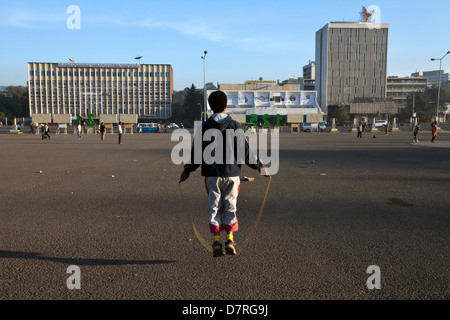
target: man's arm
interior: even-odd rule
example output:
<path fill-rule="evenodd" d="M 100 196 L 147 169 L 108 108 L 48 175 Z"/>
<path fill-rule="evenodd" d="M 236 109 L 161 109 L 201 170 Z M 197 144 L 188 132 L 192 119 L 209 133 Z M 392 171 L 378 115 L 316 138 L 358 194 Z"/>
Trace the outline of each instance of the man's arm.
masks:
<path fill-rule="evenodd" d="M 180 182 L 182 182 L 189 178 L 190 172 L 194 172 L 201 164 L 196 164 L 195 161 L 195 153 L 194 149 L 196 139 L 195 141 L 196 136 L 195 138 L 194 136 L 194 140 L 191 146 L 191 155 L 190 159 L 188 163 L 184 165 L 184 169 L 181 174 L 180 178 Z M 199 134 L 199 132 L 196 133 Z M 201 129 L 200 132 L 201 134 Z"/>

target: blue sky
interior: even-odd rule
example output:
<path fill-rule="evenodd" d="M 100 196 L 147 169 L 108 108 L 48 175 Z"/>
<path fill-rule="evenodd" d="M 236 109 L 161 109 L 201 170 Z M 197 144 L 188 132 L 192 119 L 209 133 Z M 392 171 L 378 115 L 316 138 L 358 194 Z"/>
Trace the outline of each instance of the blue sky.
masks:
<path fill-rule="evenodd" d="M 203 88 L 203 51 L 207 49 L 206 66 L 206 81 L 215 83 L 238 83 L 262 77 L 266 80 L 284 80 L 290 77 L 302 77 L 302 67 L 315 57 L 315 32 L 331 21 L 358 21 L 362 5 L 375 5 L 380 8 L 381 22 L 390 24 L 388 56 L 388 75 L 404 76 L 419 70 L 439 70 L 439 62 L 430 62 L 431 57 L 441 58 L 450 48 L 450 1 L 398 1 L 394 0 L 352 1 L 326 0 L 320 1 L 286 0 L 270 1 L 262 0 L 194 1 L 132 0 L 128 1 L 56 0 L 0 0 L 0 32 L 2 45 L 0 51 L 0 85 L 27 85 L 26 62 L 68 62 L 69 55 L 78 62 L 135 63 L 134 57 L 142 55 L 142 63 L 170 63 L 174 70 L 174 90 L 180 90 L 192 84 Z M 66 21 L 70 15 L 66 12 L 69 5 L 77 5 L 81 11 L 81 29 L 67 29 Z M 450 68 L 450 57 L 443 60 L 443 69 L 448 72 Z"/>

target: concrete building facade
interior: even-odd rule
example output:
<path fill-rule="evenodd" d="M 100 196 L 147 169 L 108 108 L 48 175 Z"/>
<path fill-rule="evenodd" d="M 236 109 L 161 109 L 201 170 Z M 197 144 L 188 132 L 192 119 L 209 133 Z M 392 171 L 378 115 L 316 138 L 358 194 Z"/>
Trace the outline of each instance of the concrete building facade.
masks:
<path fill-rule="evenodd" d="M 409 95 L 415 92 L 422 91 L 426 89 L 428 85 L 428 79 L 424 77 L 402 77 L 392 76 L 387 78 L 387 84 L 386 97 L 396 100 L 406 100 Z"/>
<path fill-rule="evenodd" d="M 434 71 L 422 71 L 416 72 L 411 74 L 411 77 L 423 77 L 428 79 L 428 85 L 431 86 L 435 85 L 434 86 L 438 87 L 439 83 L 439 74 L 440 74 L 441 84 L 441 86 L 445 86 L 446 84 L 450 82 L 450 73 L 445 73 L 442 69 L 440 73 L 439 71 L 440 70 L 436 70 Z"/>
<path fill-rule="evenodd" d="M 306 79 L 315 79 L 315 62 L 313 61 L 309 61 L 309 62 L 307 65 L 303 66 L 303 78 Z"/>
<path fill-rule="evenodd" d="M 379 98 L 386 98 L 387 65 L 389 24 L 380 24 L 378 28 L 367 22 L 331 22 L 316 32 L 315 87 L 319 94 L 318 101 L 323 110 L 327 111 L 329 106 L 344 104 L 348 105 L 356 99 Z"/>
<path fill-rule="evenodd" d="M 226 93 L 228 99 L 227 104 L 227 113 L 237 121 L 241 123 L 249 122 L 253 116 L 258 118 L 258 122 L 268 121 L 273 126 L 288 126 L 304 122 L 312 122 L 316 123 L 325 121 L 326 117 L 316 100 L 317 96 L 317 92 L 313 91 L 303 91 L 296 88 L 288 89 L 273 88 L 250 90 L 243 88 L 225 89 L 221 87 L 219 89 Z M 212 115 L 212 110 L 207 103 L 208 115 Z M 212 90 L 207 90 L 207 98 L 214 91 Z"/>
<path fill-rule="evenodd" d="M 173 70 L 170 64 L 115 64 L 83 63 L 50 63 L 28 62 L 28 71 L 29 103 L 30 116 L 37 114 L 68 114 L 73 116 L 80 115 L 84 118 L 93 113 L 95 119 L 99 119 L 99 115 L 104 114 L 118 115 L 123 114 L 137 115 L 138 119 L 169 119 L 172 115 L 173 77 Z"/>

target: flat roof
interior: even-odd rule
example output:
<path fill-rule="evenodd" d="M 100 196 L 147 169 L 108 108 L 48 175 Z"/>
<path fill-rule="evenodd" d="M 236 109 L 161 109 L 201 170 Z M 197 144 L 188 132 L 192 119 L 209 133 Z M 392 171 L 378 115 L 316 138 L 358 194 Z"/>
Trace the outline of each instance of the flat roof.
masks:
<path fill-rule="evenodd" d="M 102 68 L 138 68 L 141 66 L 148 66 L 157 65 L 172 66 L 169 64 L 141 64 L 137 63 L 137 64 L 115 63 L 70 63 L 50 62 L 26 62 L 29 64 L 57 64 L 58 68 L 59 67 L 71 68 L 69 67 L 78 68 L 87 68 L 91 67 Z"/>
<path fill-rule="evenodd" d="M 339 22 L 331 22 L 327 23 L 324 27 L 333 28 L 369 28 L 369 24 L 371 29 L 378 29 L 373 25 L 379 25 L 381 29 L 382 28 L 389 28 L 389 24 L 383 23 L 385 24 L 379 24 L 368 22 L 350 22 L 343 21 Z"/>

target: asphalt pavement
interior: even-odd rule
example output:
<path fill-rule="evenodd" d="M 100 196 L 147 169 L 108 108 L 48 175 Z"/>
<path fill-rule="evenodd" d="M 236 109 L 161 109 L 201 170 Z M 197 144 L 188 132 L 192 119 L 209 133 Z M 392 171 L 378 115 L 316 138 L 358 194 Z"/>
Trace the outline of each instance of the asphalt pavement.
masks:
<path fill-rule="evenodd" d="M 412 132 L 382 133 L 364 133 L 360 140 L 352 133 L 286 133 L 280 134 L 279 171 L 273 176 L 262 216 L 246 248 L 241 253 L 239 246 L 247 237 L 256 219 L 267 187 L 268 179 L 247 167 L 243 167 L 242 176 L 255 177 L 255 181 L 242 181 L 238 202 L 239 231 L 235 233 L 238 255 L 215 258 L 199 242 L 185 213 L 178 188 L 178 180 L 183 167 L 171 162 L 171 150 L 178 143 L 171 140 L 171 134 L 125 134 L 121 146 L 117 142 L 117 135 L 108 134 L 103 142 L 98 135 L 87 135 L 78 141 L 75 134 L 53 135 L 50 140 L 41 140 L 40 135 L 0 135 L 1 168 L 0 203 L 0 300 L 11 300 L 322 300 L 449 299 L 450 132 L 439 132 L 436 144 L 430 144 L 431 136 L 427 131 L 419 134 L 420 143 L 412 143 Z M 207 196 L 199 169 L 181 186 L 194 222 L 202 237 L 210 242 Z M 78 266 L 81 277 L 79 289 L 68 289 L 68 281 L 73 274 L 69 266 Z M 380 288 L 368 289 L 368 281 L 373 274 L 369 266 L 378 266 Z"/>

